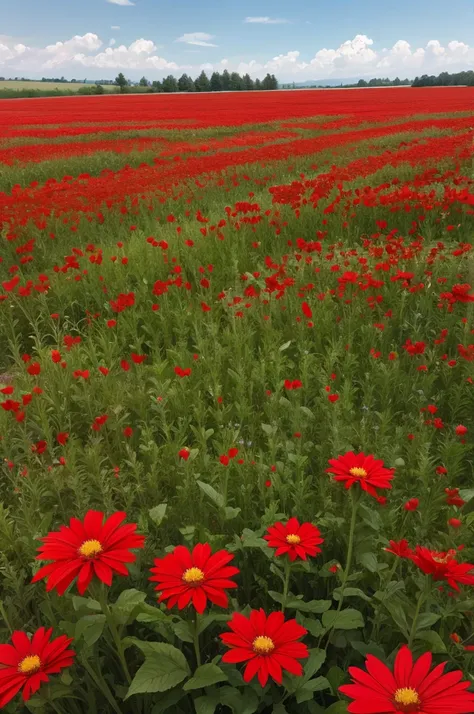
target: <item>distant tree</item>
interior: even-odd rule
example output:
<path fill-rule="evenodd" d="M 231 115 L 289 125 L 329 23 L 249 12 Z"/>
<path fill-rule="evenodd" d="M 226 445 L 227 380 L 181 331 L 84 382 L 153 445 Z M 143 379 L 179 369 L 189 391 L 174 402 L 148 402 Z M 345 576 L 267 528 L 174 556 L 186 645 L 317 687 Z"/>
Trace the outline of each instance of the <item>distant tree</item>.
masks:
<path fill-rule="evenodd" d="M 221 91 L 222 89 L 222 83 L 220 74 L 218 72 L 214 72 L 211 77 L 210 82 L 210 87 L 211 91 Z"/>
<path fill-rule="evenodd" d="M 178 90 L 178 83 L 176 79 L 173 75 L 169 75 L 164 79 L 163 80 L 162 84 L 163 92 L 170 93 L 179 91 Z"/>
<path fill-rule="evenodd" d="M 161 93 L 163 92 L 163 86 L 161 81 L 157 80 L 156 80 L 152 82 L 152 89 L 154 92 Z"/>
<path fill-rule="evenodd" d="M 185 92 L 195 92 L 195 87 L 193 79 L 185 73 L 178 79 L 178 90 Z"/>
<path fill-rule="evenodd" d="M 401 84 L 401 79 L 400 81 L 399 77 L 396 77 L 393 81 L 393 86 L 400 86 Z"/>
<path fill-rule="evenodd" d="M 367 81 L 363 79 L 360 79 L 357 84 L 358 87 L 367 87 L 368 85 Z"/>
<path fill-rule="evenodd" d="M 230 84 L 229 89 L 232 91 L 240 91 L 243 89 L 243 85 L 242 78 L 237 72 L 232 72 L 230 76 Z"/>
<path fill-rule="evenodd" d="M 243 89 L 246 91 L 250 91 L 255 89 L 255 84 L 254 82 L 248 73 L 243 76 L 242 81 Z"/>
<path fill-rule="evenodd" d="M 203 70 L 199 76 L 195 81 L 196 91 L 201 92 L 205 92 L 210 91 L 210 82 L 208 77 L 204 70 Z"/>
<path fill-rule="evenodd" d="M 74 78 L 69 81 L 72 83 L 76 83 L 76 79 Z"/>
<path fill-rule="evenodd" d="M 273 89 L 273 84 L 272 79 L 270 74 L 267 74 L 263 80 L 262 81 L 262 89 L 267 90 L 269 90 Z"/>
<path fill-rule="evenodd" d="M 260 79 L 258 77 L 255 81 L 254 85 L 254 89 L 257 90 L 261 90 L 262 88 L 262 84 Z"/>
<path fill-rule="evenodd" d="M 104 94 L 105 91 L 102 85 L 97 83 L 94 87 L 93 85 L 93 93 L 97 95 L 101 95 Z"/>
<path fill-rule="evenodd" d="M 140 79 L 139 84 L 139 86 L 143 87 L 147 87 L 149 86 L 149 82 L 147 78 L 144 76 Z"/>
<path fill-rule="evenodd" d="M 128 85 L 129 84 L 123 73 L 119 73 L 116 78 L 115 80 L 115 84 L 119 86 L 121 94 L 125 92 Z"/>
<path fill-rule="evenodd" d="M 222 90 L 225 91 L 229 91 L 230 89 L 230 74 L 228 70 L 226 69 L 225 68 L 221 76 L 221 82 Z"/>

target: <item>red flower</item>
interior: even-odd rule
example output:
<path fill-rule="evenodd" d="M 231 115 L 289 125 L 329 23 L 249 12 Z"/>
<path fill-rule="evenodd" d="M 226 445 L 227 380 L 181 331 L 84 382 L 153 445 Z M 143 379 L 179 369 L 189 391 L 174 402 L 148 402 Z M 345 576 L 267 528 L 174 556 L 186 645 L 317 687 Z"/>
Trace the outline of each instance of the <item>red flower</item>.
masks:
<path fill-rule="evenodd" d="M 465 435 L 468 431 L 467 427 L 466 427 L 463 425 L 459 425 L 455 427 L 455 432 L 458 436 L 462 436 Z"/>
<path fill-rule="evenodd" d="M 348 669 L 354 682 L 339 688 L 341 692 L 354 700 L 349 705 L 347 711 L 354 714 L 365 714 L 401 712 L 408 714 L 432 714 L 436 713 L 451 714 L 467 714 L 474 711 L 474 694 L 467 691 L 471 683 L 462 681 L 463 673 L 459 670 L 444 674 L 446 662 L 439 664 L 430 672 L 432 661 L 432 653 L 424 653 L 414 664 L 411 651 L 404 645 L 398 652 L 395 660 L 393 672 L 372 654 L 366 657 L 366 671 L 353 666 Z"/>
<path fill-rule="evenodd" d="M 136 364 L 141 364 L 146 360 L 147 356 L 148 355 L 142 355 L 135 353 L 131 353 L 131 357 L 132 361 Z"/>
<path fill-rule="evenodd" d="M 450 518 L 448 521 L 448 525 L 449 525 L 454 528 L 459 528 L 462 526 L 462 522 L 460 519 L 454 518 Z"/>
<path fill-rule="evenodd" d="M 456 506 L 460 508 L 466 503 L 459 494 L 459 488 L 445 488 L 445 492 L 447 495 L 446 502 L 448 505 L 452 505 Z"/>
<path fill-rule="evenodd" d="M 69 437 L 69 433 L 65 432 L 61 432 L 59 433 L 58 433 L 56 438 L 58 443 L 63 446 L 65 445 Z"/>
<path fill-rule="evenodd" d="M 261 610 L 251 610 L 249 619 L 240 613 L 234 613 L 229 623 L 230 632 L 219 635 L 226 646 L 231 648 L 222 658 L 223 662 L 234 663 L 247 662 L 244 674 L 244 681 L 249 683 L 257 673 L 260 686 L 265 687 L 269 677 L 281 685 L 283 671 L 287 671 L 294 675 L 301 676 L 304 672 L 301 664 L 298 660 L 307 658 L 309 653 L 306 645 L 298 640 L 306 634 L 307 630 L 297 623 L 295 619 L 286 621 L 282 612 L 273 612 L 268 616 Z"/>
<path fill-rule="evenodd" d="M 299 521 L 293 517 L 284 526 L 280 521 L 268 528 L 268 534 L 263 537 L 268 543 L 269 547 L 276 548 L 275 556 L 279 556 L 287 554 L 292 562 L 299 558 L 306 561 L 307 555 L 314 557 L 322 550 L 317 546 L 324 542 L 319 529 L 310 523 L 304 523 L 300 525 Z"/>
<path fill-rule="evenodd" d="M 377 496 L 376 488 L 391 488 L 390 481 L 393 479 L 394 469 L 384 468 L 383 461 L 374 459 L 372 455 L 366 455 L 362 453 L 356 454 L 349 452 L 335 459 L 328 460 L 332 468 L 326 469 L 327 473 L 333 473 L 335 481 L 345 482 L 345 488 L 349 489 L 357 482 L 364 491 L 376 498 Z"/>
<path fill-rule="evenodd" d="M 436 473 L 439 475 L 445 475 L 448 473 L 447 469 L 443 466 L 440 466 L 436 467 Z"/>
<path fill-rule="evenodd" d="M 339 399 L 339 395 L 335 394 L 331 394 L 329 395 L 328 396 L 328 400 L 332 403 L 334 403 L 338 401 Z"/>
<path fill-rule="evenodd" d="M 128 426 L 129 427 L 125 427 L 123 431 L 123 434 L 125 438 L 129 438 L 133 435 L 133 431 L 132 427 Z"/>
<path fill-rule="evenodd" d="M 15 631 L 12 635 L 11 644 L 0 644 L 0 708 L 5 707 L 21 689 L 24 702 L 28 701 L 32 695 L 38 691 L 42 683 L 50 681 L 48 675 L 58 673 L 64 668 L 71 666 L 75 655 L 74 651 L 68 648 L 72 641 L 64 635 L 51 640 L 52 628 L 48 630 L 41 626 L 30 639 L 25 632 Z"/>
<path fill-rule="evenodd" d="M 29 375 L 34 376 L 36 376 L 40 374 L 41 370 L 40 364 L 37 362 L 33 362 L 27 367 L 27 371 Z"/>
<path fill-rule="evenodd" d="M 182 459 L 186 461 L 189 459 L 190 453 L 190 449 L 186 448 L 188 447 L 183 447 L 178 453 L 178 456 Z"/>
<path fill-rule="evenodd" d="M 285 380 L 284 385 L 285 389 L 289 391 L 302 388 L 303 386 L 302 382 L 299 380 Z"/>
<path fill-rule="evenodd" d="M 61 360 L 61 353 L 57 350 L 52 350 L 51 353 L 51 358 L 54 364 L 55 363 L 59 363 Z"/>
<path fill-rule="evenodd" d="M 239 568 L 227 565 L 233 560 L 234 556 L 224 549 L 212 554 L 210 544 L 197 544 L 191 553 L 185 546 L 177 546 L 174 551 L 163 558 L 158 558 L 154 560 L 155 567 L 150 570 L 153 574 L 150 580 L 158 583 L 155 589 L 160 593 L 158 601 L 162 602 L 168 600 L 167 607 L 172 608 L 175 604 L 181 610 L 191 602 L 196 611 L 200 614 L 204 612 L 208 599 L 214 604 L 225 609 L 228 605 L 228 596 L 225 590 L 238 587 L 231 578 L 239 573 Z"/>
<path fill-rule="evenodd" d="M 419 505 L 419 499 L 415 498 L 413 498 L 409 500 L 404 504 L 404 510 L 407 511 L 415 511 L 418 509 Z"/>
<path fill-rule="evenodd" d="M 61 526 L 59 532 L 52 532 L 42 539 L 44 544 L 38 549 L 37 560 L 54 561 L 40 568 L 31 582 L 47 579 L 46 591 L 56 589 L 59 595 L 63 594 L 77 576 L 77 589 L 81 596 L 85 593 L 94 575 L 107 585 L 111 585 L 114 572 L 125 576 L 129 574 L 125 563 L 133 563 L 137 557 L 129 549 L 142 548 L 144 543 L 144 536 L 136 534 L 136 524 L 119 525 L 126 519 L 126 512 L 117 512 L 105 520 L 102 512 L 89 510 L 82 522 L 76 518 L 71 518 L 69 526 Z"/>
<path fill-rule="evenodd" d="M 459 563 L 456 559 L 456 550 L 451 550 L 444 552 L 440 552 L 434 551 L 422 546 L 417 546 L 413 554 L 411 555 L 411 559 L 420 570 L 426 574 L 432 576 L 433 580 L 447 582 L 454 590 L 459 591 L 459 584 L 469 585 L 474 586 L 474 564 L 466 563 Z"/>
<path fill-rule="evenodd" d="M 408 540 L 403 539 L 398 542 L 391 540 L 389 542 L 389 548 L 384 549 L 386 552 L 391 553 L 399 557 L 404 558 L 411 558 L 412 552 L 408 544 Z"/>

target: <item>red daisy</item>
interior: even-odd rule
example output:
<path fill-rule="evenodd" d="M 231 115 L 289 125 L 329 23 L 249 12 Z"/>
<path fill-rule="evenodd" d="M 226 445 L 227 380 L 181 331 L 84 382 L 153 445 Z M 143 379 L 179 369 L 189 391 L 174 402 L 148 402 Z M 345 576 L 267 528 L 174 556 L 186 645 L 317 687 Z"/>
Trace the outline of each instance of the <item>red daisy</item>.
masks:
<path fill-rule="evenodd" d="M 240 613 L 234 613 L 229 623 L 232 632 L 220 634 L 222 641 L 232 649 L 223 655 L 223 661 L 229 663 L 247 662 L 244 674 L 244 681 L 249 682 L 257 673 L 260 686 L 265 687 L 269 677 L 279 684 L 282 684 L 282 672 L 287 671 L 294 675 L 299 676 L 303 675 L 303 668 L 299 660 L 309 657 L 309 653 L 306 645 L 298 640 L 306 634 L 307 630 L 297 623 L 295 619 L 286 621 L 282 612 L 273 612 L 267 617 L 264 610 L 251 610 L 249 619 Z"/>
<path fill-rule="evenodd" d="M 405 538 L 397 542 L 398 541 L 389 540 L 389 548 L 383 548 L 387 552 L 393 554 L 401 558 L 411 558 L 413 552 L 409 546 L 408 542 Z"/>
<path fill-rule="evenodd" d="M 177 546 L 174 551 L 163 558 L 158 558 L 154 560 L 155 567 L 150 570 L 154 574 L 149 580 L 159 583 L 155 589 L 160 593 L 158 602 L 168 600 L 167 605 L 171 609 L 175 604 L 181 610 L 191 602 L 197 612 L 202 615 L 206 607 L 208 599 L 214 604 L 225 609 L 228 605 L 228 596 L 225 590 L 238 587 L 231 578 L 239 573 L 239 569 L 228 565 L 235 556 L 224 549 L 212 554 L 210 544 L 197 544 L 191 553 L 185 546 Z"/>
<path fill-rule="evenodd" d="M 474 585 L 474 564 L 466 563 L 459 563 L 456 559 L 456 550 L 451 550 L 444 552 L 438 552 L 422 546 L 417 546 L 414 552 L 411 556 L 411 559 L 419 569 L 426 574 L 432 576 L 433 580 L 438 581 L 443 580 L 447 582 L 454 590 L 459 591 L 459 584 L 468 585 Z"/>
<path fill-rule="evenodd" d="M 344 455 L 337 458 L 328 460 L 332 468 L 326 469 L 327 473 L 333 473 L 335 481 L 345 482 L 345 488 L 349 489 L 355 484 L 359 484 L 362 489 L 374 497 L 377 497 L 376 488 L 391 488 L 391 481 L 394 475 L 394 469 L 385 467 L 382 460 L 377 460 L 371 455 L 366 455 L 362 453 L 356 454 L 349 452 Z"/>
<path fill-rule="evenodd" d="M 297 518 L 293 517 L 284 525 L 280 522 L 275 523 L 273 526 L 269 527 L 267 533 L 264 537 L 270 547 L 276 548 L 275 556 L 280 556 L 288 553 L 290 561 L 294 561 L 298 558 L 306 560 L 307 555 L 314 557 L 322 550 L 317 546 L 324 542 L 319 529 L 310 523 L 306 523 L 300 524 Z"/>
<path fill-rule="evenodd" d="M 143 547 L 145 538 L 135 533 L 137 524 L 119 525 L 126 519 L 126 512 L 117 512 L 105 520 L 102 512 L 89 510 L 82 522 L 76 518 L 71 518 L 69 526 L 61 526 L 59 532 L 52 532 L 42 539 L 43 544 L 38 550 L 37 560 L 54 561 L 40 568 L 31 582 L 47 579 L 47 592 L 55 588 L 59 595 L 63 594 L 77 576 L 77 589 L 82 596 L 95 576 L 109 587 L 112 583 L 113 573 L 128 576 L 128 567 L 124 564 L 134 562 L 137 556 L 129 550 Z"/>
<path fill-rule="evenodd" d="M 0 644 L 0 708 L 5 707 L 21 689 L 24 702 L 28 701 L 32 694 L 37 692 L 43 682 L 49 682 L 48 674 L 56 674 L 73 663 L 75 652 L 68 648 L 72 641 L 64 635 L 51 640 L 52 628 L 48 630 L 42 627 L 30 638 L 23 632 L 17 631 L 12 634 L 11 644 Z"/>
<path fill-rule="evenodd" d="M 470 685 L 467 681 L 462 682 L 463 673 L 459 670 L 444 674 L 445 662 L 437 666 L 430 672 L 432 661 L 432 653 L 424 653 L 414 664 L 411 651 L 404 645 L 398 652 L 395 660 L 393 674 L 390 669 L 373 655 L 368 655 L 366 661 L 367 672 L 354 666 L 348 669 L 354 683 L 340 687 L 341 692 L 354 700 L 349 705 L 347 711 L 353 714 L 389 714 L 399 712 L 407 714 L 469 714 L 474 711 L 474 694 L 467 691 Z"/>

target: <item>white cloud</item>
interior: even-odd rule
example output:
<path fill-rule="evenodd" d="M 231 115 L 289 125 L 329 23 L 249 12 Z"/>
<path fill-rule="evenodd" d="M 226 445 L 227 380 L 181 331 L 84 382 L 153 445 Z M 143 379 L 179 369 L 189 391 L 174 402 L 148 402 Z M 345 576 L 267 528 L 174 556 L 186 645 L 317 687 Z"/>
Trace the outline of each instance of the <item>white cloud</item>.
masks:
<path fill-rule="evenodd" d="M 176 39 L 176 42 L 180 42 L 185 43 L 190 45 L 194 45 L 208 47 L 217 47 L 217 45 L 209 42 L 209 40 L 214 39 L 214 35 L 206 33 L 200 32 L 196 32 L 192 33 L 185 33 L 180 37 Z"/>
<path fill-rule="evenodd" d="M 267 24 L 265 25 L 274 24 L 285 24 L 289 23 L 289 20 L 280 18 L 271 18 L 267 16 L 263 16 L 257 17 L 250 16 L 245 18 L 244 22 L 250 24 Z"/>
<path fill-rule="evenodd" d="M 113 30 L 119 30 L 121 29 L 120 26 L 116 25 L 112 25 L 111 28 Z"/>
<path fill-rule="evenodd" d="M 116 39 L 115 38 L 111 38 L 109 41 L 109 46 L 113 47 L 116 43 Z"/>
<path fill-rule="evenodd" d="M 121 6 L 132 6 L 136 4 L 130 0 L 105 0 L 109 3 Z"/>
<path fill-rule="evenodd" d="M 400 39 L 390 48 L 377 49 L 373 40 L 366 35 L 360 34 L 334 48 L 316 48 L 313 56 L 305 56 L 295 48 L 265 60 L 256 60 L 249 56 L 240 62 L 224 59 L 210 63 L 205 48 L 214 46 L 212 35 L 205 33 L 187 33 L 175 41 L 182 44 L 181 53 L 200 50 L 201 63 L 196 59 L 192 66 L 159 56 L 158 48 L 152 40 L 140 37 L 128 45 L 118 45 L 114 39 L 105 42 L 95 33 L 86 33 L 42 47 L 27 46 L 18 38 L 0 35 L 0 73 L 5 77 L 55 75 L 59 73 L 69 77 L 78 75 L 78 70 L 88 68 L 88 78 L 101 77 L 116 70 L 130 71 L 130 75 L 138 77 L 147 70 L 156 77 L 160 72 L 168 74 L 186 71 L 198 74 L 203 66 L 206 72 L 221 71 L 225 68 L 255 77 L 262 77 L 268 72 L 275 74 L 280 81 L 295 81 L 384 76 L 405 78 L 423 74 L 438 74 L 442 71 L 452 72 L 474 68 L 474 47 L 458 40 L 453 40 L 444 44 L 434 38 L 421 47 L 414 47 L 406 40 Z"/>

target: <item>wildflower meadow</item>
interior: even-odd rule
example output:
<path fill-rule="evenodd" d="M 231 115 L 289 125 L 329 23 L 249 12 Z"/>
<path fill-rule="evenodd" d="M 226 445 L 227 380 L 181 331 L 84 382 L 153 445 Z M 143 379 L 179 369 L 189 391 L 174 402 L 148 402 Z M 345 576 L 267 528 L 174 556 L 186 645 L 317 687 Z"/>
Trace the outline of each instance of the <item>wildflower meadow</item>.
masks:
<path fill-rule="evenodd" d="M 474 713 L 474 476 L 474 179 L 473 173 L 474 87 L 418 88 L 121 96 L 1 101 L 0 115 L 0 710 L 38 714 L 465 714 Z"/>

